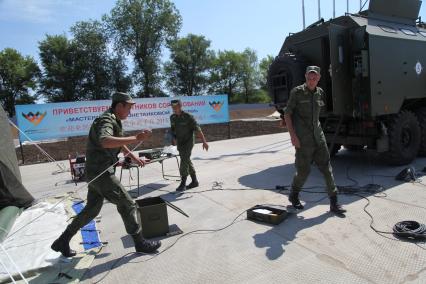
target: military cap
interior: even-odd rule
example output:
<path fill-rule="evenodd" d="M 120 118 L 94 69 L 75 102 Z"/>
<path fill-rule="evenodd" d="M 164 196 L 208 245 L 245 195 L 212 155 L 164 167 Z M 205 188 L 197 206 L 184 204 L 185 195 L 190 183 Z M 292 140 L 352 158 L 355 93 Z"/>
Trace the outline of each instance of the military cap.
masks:
<path fill-rule="evenodd" d="M 115 92 L 112 97 L 112 101 L 115 102 L 123 102 L 131 104 L 135 104 L 135 103 L 130 95 L 126 93 L 120 92 Z"/>
<path fill-rule="evenodd" d="M 181 103 L 182 102 L 178 99 L 174 99 L 176 100 L 172 100 L 171 103 L 172 106 L 176 105 L 180 105 Z"/>
<path fill-rule="evenodd" d="M 320 74 L 321 69 L 319 68 L 321 67 L 315 66 L 308 66 L 306 69 L 306 73 L 314 72 L 315 73 Z"/>

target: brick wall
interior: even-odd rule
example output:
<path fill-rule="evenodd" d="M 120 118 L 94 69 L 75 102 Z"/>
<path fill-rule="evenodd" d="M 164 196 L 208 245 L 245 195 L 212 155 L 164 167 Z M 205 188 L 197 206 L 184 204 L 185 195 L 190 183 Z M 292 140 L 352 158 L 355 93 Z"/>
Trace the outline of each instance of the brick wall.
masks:
<path fill-rule="evenodd" d="M 283 129 L 278 126 L 279 125 L 278 121 L 264 120 L 235 120 L 227 124 L 219 124 L 203 125 L 202 127 L 208 141 L 226 140 L 226 139 L 261 135 L 277 133 L 283 132 Z M 74 137 L 63 141 L 39 144 L 40 146 L 56 160 L 63 160 L 68 159 L 69 154 L 74 155 L 77 153 L 85 154 L 86 137 Z M 33 145 L 24 145 L 22 150 L 25 164 L 39 163 L 48 161 L 46 157 Z M 165 134 L 168 129 L 154 129 L 152 137 L 143 144 L 141 148 L 146 149 L 158 147 L 163 147 L 165 144 Z M 16 148 L 17 156 L 22 165 L 22 154 L 20 148 Z"/>

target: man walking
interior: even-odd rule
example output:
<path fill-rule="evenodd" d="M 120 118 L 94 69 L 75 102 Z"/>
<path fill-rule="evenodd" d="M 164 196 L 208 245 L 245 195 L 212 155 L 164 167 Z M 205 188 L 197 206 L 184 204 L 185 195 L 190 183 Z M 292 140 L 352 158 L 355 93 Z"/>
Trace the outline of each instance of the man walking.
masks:
<path fill-rule="evenodd" d="M 170 118 L 171 124 L 171 131 L 173 138 L 173 144 L 177 146 L 181 160 L 180 169 L 181 182 L 176 191 L 182 191 L 193 188 L 198 187 L 199 183 L 196 176 L 196 172 L 190 159 L 195 140 L 195 133 L 197 133 L 203 144 L 202 146 L 207 152 L 209 147 L 206 141 L 205 137 L 200 127 L 192 115 L 182 110 L 182 104 L 180 100 L 172 100 L 171 102 L 173 113 Z M 187 176 L 191 175 L 191 183 L 186 187 Z"/>
<path fill-rule="evenodd" d="M 320 110 L 324 103 L 324 93 L 322 89 L 317 86 L 321 77 L 320 72 L 320 68 L 316 66 L 308 66 L 305 75 L 306 82 L 302 85 L 296 87 L 290 92 L 290 96 L 286 107 L 284 110 L 284 120 L 290 135 L 292 144 L 296 149 L 295 165 L 296 171 L 293 181 L 291 191 L 289 196 L 289 200 L 296 209 L 302 209 L 304 208 L 299 199 L 299 193 L 307 179 L 310 172 L 311 163 L 314 162 L 324 177 L 328 194 L 330 199 L 330 211 L 339 214 L 346 212 L 337 202 L 337 190 L 332 171 L 330 161 L 330 157 L 326 141 L 319 119 Z"/>
<path fill-rule="evenodd" d="M 142 141 L 150 136 L 150 131 L 146 130 L 134 136 L 130 136 L 124 137 L 121 121 L 127 118 L 134 103 L 131 97 L 125 93 L 118 92 L 113 94 L 111 108 L 95 119 L 91 127 L 87 141 L 86 158 L 86 175 L 89 183 L 88 188 L 87 203 L 83 210 L 77 215 L 58 239 L 54 241 L 51 247 L 54 251 L 61 252 L 64 257 L 73 257 L 77 253 L 72 250 L 69 245 L 70 240 L 78 231 L 99 214 L 105 199 L 117 206 L 117 209 L 123 220 L 127 233 L 132 236 L 135 246 L 136 252 L 147 253 L 151 253 L 156 251 L 160 247 L 161 243 L 157 241 L 150 241 L 143 239 L 141 231 L 141 227 L 136 218 L 136 207 L 135 203 L 115 175 L 115 167 L 113 167 L 118 160 L 117 156 L 121 151 L 130 157 L 142 167 L 145 163 L 132 153 L 126 145 Z"/>

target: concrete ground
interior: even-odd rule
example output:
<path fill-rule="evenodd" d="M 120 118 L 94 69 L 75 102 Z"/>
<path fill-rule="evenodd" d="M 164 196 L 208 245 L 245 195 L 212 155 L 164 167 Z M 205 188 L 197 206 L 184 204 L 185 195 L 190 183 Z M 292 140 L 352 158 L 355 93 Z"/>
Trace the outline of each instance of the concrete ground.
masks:
<path fill-rule="evenodd" d="M 132 242 L 125 232 L 123 224 L 114 206 L 106 202 L 101 212 L 101 221 L 98 225 L 102 240 L 110 242 L 96 258 L 82 283 L 426 283 L 426 244 L 400 241 L 389 235 L 379 235 L 370 228 L 371 219 L 363 210 L 368 201 L 358 195 L 339 195 L 340 202 L 349 210 L 344 219 L 329 213 L 328 200 L 320 188 L 310 189 L 319 193 L 302 193 L 301 198 L 305 205 L 305 210 L 291 215 L 279 225 L 274 226 L 246 220 L 245 210 L 257 204 L 288 205 L 287 191 L 279 192 L 274 190 L 276 185 L 290 185 L 294 171 L 294 151 L 287 133 L 213 142 L 208 152 L 203 152 L 198 143 L 193 152 L 193 161 L 198 173 L 201 186 L 182 195 L 172 193 L 179 183 L 162 180 L 160 164 L 151 164 L 141 170 L 140 198 L 159 195 L 185 211 L 190 217 L 186 217 L 169 208 L 169 223 L 177 225 L 185 233 L 203 229 L 210 230 L 163 238 L 160 254 L 154 256 L 133 254 Z M 396 222 L 404 220 L 416 220 L 426 224 L 426 186 L 419 183 L 399 183 L 392 178 L 404 167 L 387 167 L 380 159 L 365 151 L 353 153 L 342 149 L 332 162 L 336 179 L 338 185 L 355 185 L 379 184 L 385 187 L 385 191 L 377 196 L 372 193 L 360 193 L 369 199 L 370 205 L 366 208 L 374 217 L 374 227 L 383 231 L 390 231 Z M 70 182 L 70 172 L 56 173 L 57 168 L 52 164 L 21 166 L 24 183 L 33 195 L 38 198 L 69 192 L 81 187 Z M 322 186 L 323 182 L 319 172 L 314 168 L 306 186 Z M 167 160 L 164 166 L 169 173 L 176 174 L 177 170 L 173 160 Z M 411 165 L 422 170 L 426 165 L 426 159 L 420 157 Z M 209 191 L 215 182 L 221 182 L 223 190 Z M 129 186 L 128 171 L 124 171 L 123 185 Z M 83 189 L 74 195 L 84 198 L 87 191 Z M 130 193 L 138 194 L 138 190 L 128 186 Z M 233 224 L 225 228 L 241 213 Z M 426 185 L 426 178 L 421 178 L 422 183 Z"/>

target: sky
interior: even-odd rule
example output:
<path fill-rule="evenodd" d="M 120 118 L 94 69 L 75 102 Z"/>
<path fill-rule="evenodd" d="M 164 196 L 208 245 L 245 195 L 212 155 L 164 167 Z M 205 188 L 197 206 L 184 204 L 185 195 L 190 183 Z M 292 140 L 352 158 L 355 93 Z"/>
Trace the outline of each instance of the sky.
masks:
<path fill-rule="evenodd" d="M 232 50 L 241 51 L 248 47 L 257 51 L 259 59 L 269 55 L 277 55 L 286 36 L 290 33 L 300 31 L 302 27 L 302 0 L 174 0 L 175 5 L 180 12 L 183 20 L 180 36 L 184 36 L 190 33 L 203 35 L 211 41 L 211 47 L 215 50 Z M 7 47 L 15 48 L 24 55 L 29 55 L 38 60 L 38 42 L 44 39 L 46 34 L 68 34 L 70 28 L 75 22 L 92 19 L 99 19 L 113 8 L 116 0 L 0 0 L 0 50 Z M 306 26 L 318 19 L 318 0 L 305 0 L 306 18 Z M 334 0 L 321 0 L 321 16 L 327 20 L 331 18 L 333 14 L 332 4 Z M 346 0 L 336 0 L 336 16 L 343 15 L 346 11 Z M 353 13 L 359 11 L 360 0 L 349 0 L 349 11 Z M 424 4 L 420 14 L 426 20 L 426 4 Z"/>

